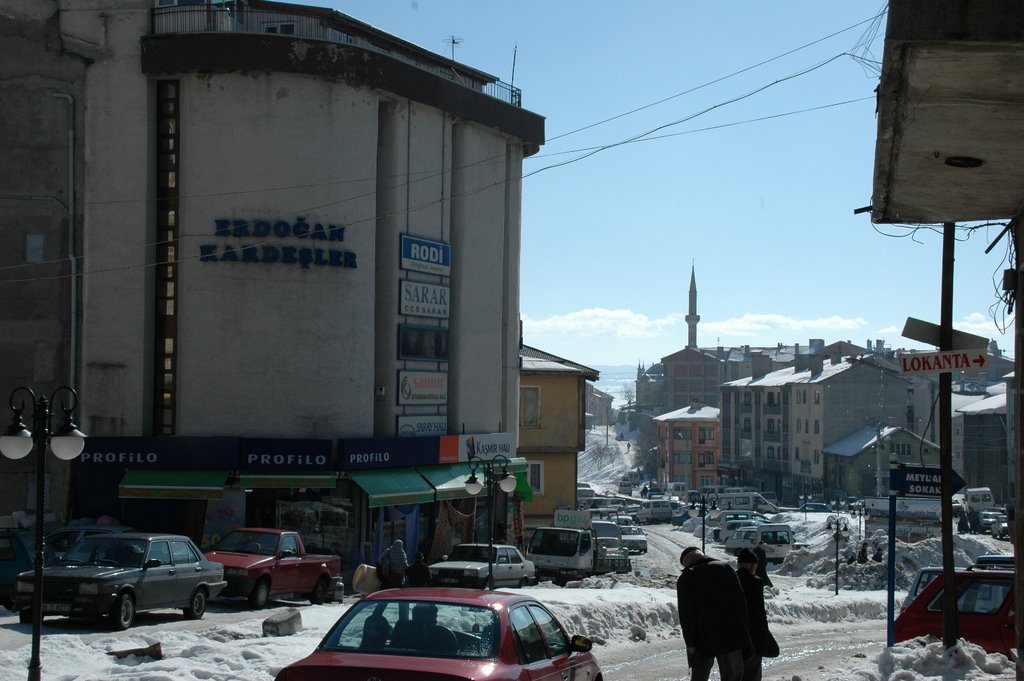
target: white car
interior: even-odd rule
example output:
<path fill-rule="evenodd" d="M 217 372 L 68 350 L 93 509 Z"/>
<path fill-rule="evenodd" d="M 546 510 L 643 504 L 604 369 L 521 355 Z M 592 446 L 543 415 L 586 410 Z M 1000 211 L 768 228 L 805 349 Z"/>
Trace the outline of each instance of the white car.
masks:
<path fill-rule="evenodd" d="M 453 549 L 451 554 L 442 561 L 430 566 L 432 585 L 437 586 L 453 586 L 475 588 L 486 588 L 488 580 L 488 544 L 460 544 Z M 516 546 L 497 544 L 492 547 L 491 563 L 494 570 L 494 587 L 510 586 L 521 587 L 536 583 L 536 572 L 534 563 L 526 559 Z"/>
<path fill-rule="evenodd" d="M 631 553 L 647 553 L 648 549 L 647 538 L 642 528 L 635 525 L 621 526 L 621 544 Z"/>

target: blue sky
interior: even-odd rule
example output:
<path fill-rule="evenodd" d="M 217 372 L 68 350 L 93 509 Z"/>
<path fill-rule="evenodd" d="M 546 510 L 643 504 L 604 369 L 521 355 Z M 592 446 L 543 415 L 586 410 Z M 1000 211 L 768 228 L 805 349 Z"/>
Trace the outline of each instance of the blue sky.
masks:
<path fill-rule="evenodd" d="M 858 343 L 882 338 L 891 347 L 922 348 L 899 335 L 908 315 L 938 323 L 940 308 L 941 234 L 938 228 L 872 225 L 868 214 L 853 215 L 871 202 L 876 124 L 874 95 L 882 53 L 886 6 L 878 0 L 838 3 L 814 1 L 731 2 L 564 0 L 493 2 L 461 0 L 369 0 L 328 3 L 334 8 L 427 49 L 450 56 L 455 36 L 455 59 L 521 87 L 524 107 L 545 117 L 548 142 L 524 164 L 521 310 L 526 343 L 588 365 L 651 364 L 685 346 L 690 267 L 696 270 L 700 346 L 806 344 L 810 338 Z M 954 326 L 991 339 L 1012 355 L 1012 320 L 995 296 L 1008 251 L 1005 237 L 987 256 L 984 251 L 1001 229 L 997 226 L 961 231 L 955 254 Z"/>

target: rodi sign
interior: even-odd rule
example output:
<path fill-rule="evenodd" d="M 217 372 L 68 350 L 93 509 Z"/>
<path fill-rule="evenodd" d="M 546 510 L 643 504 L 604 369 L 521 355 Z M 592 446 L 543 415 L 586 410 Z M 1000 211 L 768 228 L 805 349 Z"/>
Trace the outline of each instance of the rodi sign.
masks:
<path fill-rule="evenodd" d="M 450 276 L 451 264 L 451 248 L 448 244 L 409 235 L 401 235 L 401 258 L 400 265 L 402 269 L 423 272 L 445 276 Z"/>

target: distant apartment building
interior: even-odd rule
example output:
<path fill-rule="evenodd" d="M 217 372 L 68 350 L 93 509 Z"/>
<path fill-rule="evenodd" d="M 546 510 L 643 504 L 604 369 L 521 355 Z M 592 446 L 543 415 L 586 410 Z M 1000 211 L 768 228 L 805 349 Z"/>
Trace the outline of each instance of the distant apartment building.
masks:
<path fill-rule="evenodd" d="M 676 410 L 654 417 L 658 430 L 658 467 L 657 480 L 661 489 L 667 489 L 670 482 L 683 483 L 687 489 L 700 489 L 705 486 L 723 484 L 720 468 L 720 409 L 695 403 L 689 407 Z"/>
<path fill-rule="evenodd" d="M 932 394 L 921 395 L 912 381 L 900 374 L 892 363 L 875 358 L 866 359 L 799 355 L 794 367 L 724 383 L 721 388 L 722 468 L 726 484 L 751 485 L 774 493 L 781 499 L 806 495 L 825 496 L 827 489 L 823 452 L 827 446 L 868 425 L 898 426 L 916 432 L 921 413 L 926 420 Z"/>

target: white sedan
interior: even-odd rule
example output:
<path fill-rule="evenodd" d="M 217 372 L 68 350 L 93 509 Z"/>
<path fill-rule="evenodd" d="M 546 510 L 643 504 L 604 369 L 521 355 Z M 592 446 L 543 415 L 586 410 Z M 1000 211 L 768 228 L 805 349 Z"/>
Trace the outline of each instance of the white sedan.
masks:
<path fill-rule="evenodd" d="M 450 555 L 443 560 L 430 566 L 432 585 L 437 586 L 457 586 L 475 588 L 486 588 L 488 580 L 488 544 L 462 544 L 455 547 Z M 491 561 L 494 571 L 494 587 L 508 586 L 521 587 L 536 583 L 536 570 L 533 562 L 525 559 L 519 549 L 514 546 L 499 544 L 492 547 Z"/>
<path fill-rule="evenodd" d="M 647 537 L 642 528 L 638 526 L 633 525 L 621 527 L 621 544 L 631 553 L 647 553 L 648 549 Z"/>

